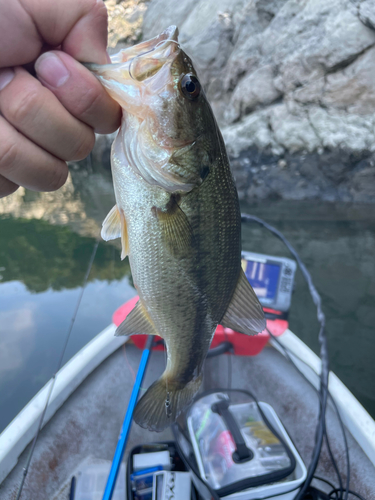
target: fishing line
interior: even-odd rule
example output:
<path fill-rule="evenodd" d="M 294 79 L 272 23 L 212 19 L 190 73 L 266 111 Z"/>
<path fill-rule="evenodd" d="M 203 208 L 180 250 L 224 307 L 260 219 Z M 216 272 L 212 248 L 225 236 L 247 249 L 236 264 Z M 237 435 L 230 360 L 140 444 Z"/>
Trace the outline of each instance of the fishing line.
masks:
<path fill-rule="evenodd" d="M 167 417 L 168 418 L 170 418 L 172 413 L 172 411 L 170 399 L 170 394 L 168 388 L 168 377 L 165 377 L 166 385 L 166 392 L 165 409 Z M 168 362 L 167 347 L 166 343 L 164 341 L 164 354 L 166 366 Z"/>
<path fill-rule="evenodd" d="M 179 49 L 180 45 L 178 41 L 174 40 L 162 40 L 152 48 L 149 50 L 137 55 L 130 60 L 129 69 L 129 74 L 132 80 L 139 81 L 136 77 L 132 75 L 132 66 L 134 62 L 135 61 L 141 57 L 144 57 L 145 55 L 153 52 L 161 46 L 167 42 L 175 43 Z M 125 64 L 123 63 L 118 63 L 121 64 Z"/>
<path fill-rule="evenodd" d="M 131 365 L 127 356 L 125 345 L 125 342 L 122 347 L 123 352 L 126 363 L 127 366 L 130 372 L 133 379 L 133 386 L 134 384 L 136 379 L 136 375 Z"/>
<path fill-rule="evenodd" d="M 22 493 L 23 488 L 28 472 L 37 441 L 43 424 L 44 419 L 55 383 L 58 371 L 60 370 L 65 353 L 70 337 L 80 305 L 90 272 L 92 267 L 99 243 L 99 239 L 97 239 L 92 252 L 83 282 L 82 288 L 77 301 L 76 305 L 66 337 L 63 348 L 57 366 L 56 370 L 52 377 L 45 404 L 40 417 L 36 433 L 33 440 L 26 463 L 26 465 L 23 469 L 23 473 L 20 485 L 17 493 L 16 500 L 19 500 Z"/>

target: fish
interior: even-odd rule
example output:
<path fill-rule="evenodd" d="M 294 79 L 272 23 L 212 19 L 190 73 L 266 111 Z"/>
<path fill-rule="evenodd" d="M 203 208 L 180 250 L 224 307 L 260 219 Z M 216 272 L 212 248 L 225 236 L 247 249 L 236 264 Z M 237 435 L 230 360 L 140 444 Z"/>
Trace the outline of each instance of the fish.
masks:
<path fill-rule="evenodd" d="M 203 365 L 218 323 L 248 336 L 263 331 L 266 325 L 262 308 L 241 267 L 241 221 L 238 197 L 222 136 L 191 59 L 182 49 L 178 41 L 178 27 L 171 26 L 154 38 L 123 50 L 111 58 L 113 63 L 101 66 L 92 64 L 88 67 L 123 109 L 121 126 L 112 146 L 111 163 L 116 203 L 103 222 L 101 234 L 106 241 L 121 237 L 122 250 L 121 258 L 128 256 L 134 284 L 139 296 L 137 304 L 116 331 L 116 335 L 130 335 L 139 334 L 158 335 L 164 339 L 167 352 L 166 368 L 161 377 L 151 385 L 137 403 L 133 417 L 136 424 L 153 431 L 161 431 L 173 423 L 179 415 L 190 403 L 201 386 Z"/>

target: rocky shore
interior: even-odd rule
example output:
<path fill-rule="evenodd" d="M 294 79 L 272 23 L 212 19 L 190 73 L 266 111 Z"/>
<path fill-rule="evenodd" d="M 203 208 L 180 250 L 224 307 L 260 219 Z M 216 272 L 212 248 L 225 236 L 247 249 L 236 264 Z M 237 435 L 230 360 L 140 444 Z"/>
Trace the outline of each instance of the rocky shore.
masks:
<path fill-rule="evenodd" d="M 224 136 L 241 200 L 272 199 L 320 199 L 328 201 L 375 203 L 375 12 L 373 0 L 231 0 L 178 0 L 171 9 L 169 0 L 153 0 L 146 2 L 140 0 L 108 1 L 111 44 L 114 50 L 154 36 L 171 24 L 179 25 L 181 45 L 194 61 Z M 108 160 L 110 139 L 101 138 L 93 155 L 95 161 Z"/>

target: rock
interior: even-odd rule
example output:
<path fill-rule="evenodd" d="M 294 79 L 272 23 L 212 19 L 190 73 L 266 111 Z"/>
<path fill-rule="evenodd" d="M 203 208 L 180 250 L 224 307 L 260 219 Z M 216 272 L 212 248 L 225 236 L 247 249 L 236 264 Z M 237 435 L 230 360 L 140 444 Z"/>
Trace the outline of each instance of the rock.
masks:
<path fill-rule="evenodd" d="M 358 10 L 358 14 L 359 18 L 363 24 L 369 28 L 375 29 L 375 12 L 373 0 L 363 0 L 359 5 Z"/>
<path fill-rule="evenodd" d="M 321 141 L 322 146 L 331 149 L 340 148 L 355 152 L 370 151 L 375 151 L 375 115 L 360 115 L 318 107 L 314 107 L 309 110 L 310 120 Z"/>
<path fill-rule="evenodd" d="M 173 23 L 179 27 L 181 45 L 193 59 L 224 136 L 229 154 L 234 161 L 234 172 L 241 196 L 249 200 L 253 197 L 316 198 L 373 202 L 373 171 L 368 159 L 375 150 L 375 17 L 374 0 L 247 0 L 179 0 L 171 5 L 169 0 L 153 0 L 145 3 L 138 0 L 124 0 L 115 7 L 125 9 L 127 22 L 132 19 L 138 31 L 132 31 L 133 37 L 142 30 L 144 40 L 154 36 Z M 257 156 L 267 158 L 264 171 L 253 159 Z M 362 160 L 367 166 L 358 166 Z"/>
<path fill-rule="evenodd" d="M 141 0 L 106 0 L 106 5 L 108 13 L 108 44 L 109 48 L 122 48 L 126 44 L 132 45 L 140 39 L 142 34 L 142 30 L 143 16 L 148 6 Z M 121 46 L 118 45 L 120 42 Z"/>
<path fill-rule="evenodd" d="M 229 3 L 223 0 L 182 0 L 172 9 L 168 9 L 168 0 L 152 0 L 144 17 L 144 37 L 153 36 L 172 23 L 179 25 L 181 43 L 196 62 L 221 126 L 234 124 L 235 131 L 239 132 L 238 139 L 229 130 L 225 134 L 231 136 L 231 149 L 237 153 L 247 146 L 270 147 L 274 152 L 293 151 L 313 151 L 320 147 L 339 147 L 343 144 L 355 150 L 368 147 L 375 142 L 372 117 L 375 111 L 375 33 L 369 26 L 374 12 L 372 0 L 361 2 L 358 7 L 350 0 L 302 0 L 235 0 Z M 282 106 L 273 106 L 279 100 Z M 247 145 L 244 136 L 249 138 Z"/>
<path fill-rule="evenodd" d="M 292 96 L 295 101 L 305 104 L 318 104 L 325 108 L 333 108 L 345 110 L 351 114 L 357 114 L 364 115 L 369 114 L 369 109 L 375 109 L 375 47 L 371 47 L 356 59 L 353 63 L 341 70 L 326 74 L 324 77 L 318 78 L 305 86 L 298 88 L 293 92 Z"/>
<path fill-rule="evenodd" d="M 230 123 L 236 121 L 242 116 L 252 111 L 260 105 L 268 105 L 275 101 L 282 93 L 274 86 L 274 67 L 271 65 L 266 65 L 259 68 L 242 79 L 236 87 L 228 106 L 225 116 L 226 121 Z"/>
<path fill-rule="evenodd" d="M 270 126 L 270 115 L 269 110 L 265 109 L 253 113 L 245 117 L 238 123 L 222 129 L 222 133 L 227 147 L 228 154 L 232 157 L 238 157 L 242 151 L 246 150 L 254 146 L 261 151 L 270 151 L 275 155 L 281 155 L 285 151 L 283 147 L 276 142 L 273 132 Z"/>
<path fill-rule="evenodd" d="M 352 202 L 373 203 L 375 194 L 375 156 L 362 153 L 357 156 L 341 150 L 306 153 L 302 155 L 298 153 L 285 153 L 284 158 L 277 160 L 273 154 L 260 153 L 258 148 L 254 147 L 242 152 L 232 163 L 233 172 L 239 194 L 240 200 L 250 201 L 267 199 L 308 200 L 322 200 L 332 202 Z"/>
<path fill-rule="evenodd" d="M 364 160 L 358 163 L 357 167 L 352 170 L 350 174 L 351 179 L 350 186 L 350 190 L 354 201 L 364 202 L 375 202 L 375 154 L 370 159 Z"/>

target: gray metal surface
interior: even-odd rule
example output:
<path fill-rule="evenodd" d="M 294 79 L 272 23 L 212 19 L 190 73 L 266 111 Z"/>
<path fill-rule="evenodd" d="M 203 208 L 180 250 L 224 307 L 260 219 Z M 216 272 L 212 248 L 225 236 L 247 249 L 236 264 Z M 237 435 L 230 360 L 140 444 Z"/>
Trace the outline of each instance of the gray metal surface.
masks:
<path fill-rule="evenodd" d="M 22 497 L 25 500 L 67 500 L 68 487 L 71 477 L 83 461 L 100 459 L 111 460 L 116 446 L 118 435 L 130 396 L 134 378 L 142 353 L 133 345 L 126 344 L 126 357 L 123 347 L 114 353 L 94 371 L 65 403 L 41 432 Z M 232 388 L 249 388 L 261 400 L 271 404 L 278 414 L 306 464 L 309 463 L 314 443 L 314 435 L 318 409 L 318 400 L 315 392 L 295 371 L 281 354 L 272 347 L 268 347 L 257 357 L 232 357 Z M 351 488 L 370 500 L 375 500 L 375 471 L 373 466 L 349 434 L 351 469 Z M 228 387 L 228 356 L 224 356 L 207 360 L 205 369 L 204 388 Z M 333 411 L 329 407 L 328 416 L 328 428 L 331 447 L 336 458 L 341 472 L 345 478 L 345 459 L 342 435 Z M 14 500 L 29 448 L 27 448 L 16 467 L 0 487 L 0 500 Z M 126 452 L 138 443 L 171 439 L 170 431 L 159 433 L 148 432 L 133 424 Z M 143 386 L 147 388 L 162 372 L 165 365 L 165 354 L 153 351 Z M 318 470 L 319 474 L 337 484 L 337 480 L 325 445 Z"/>
<path fill-rule="evenodd" d="M 232 388 L 249 389 L 261 401 L 267 402 L 274 408 L 304 461 L 307 467 L 310 462 L 314 445 L 315 433 L 319 408 L 318 396 L 313 388 L 304 380 L 283 355 L 270 346 L 264 349 L 257 357 L 232 357 Z M 351 435 L 347 432 L 350 454 L 351 473 L 350 480 L 350 488 L 363 496 L 368 500 L 375 500 L 375 468 Z M 330 445 L 344 480 L 346 479 L 346 472 L 345 451 L 342 434 L 332 406 L 329 404 L 327 415 L 327 427 Z M 205 388 L 228 387 L 228 359 L 226 355 L 219 358 L 213 358 L 206 360 L 205 373 Z M 324 445 L 316 474 L 338 485 L 337 477 L 330 461 L 326 443 Z M 320 481 L 314 484 L 324 491 L 330 491 Z"/>

